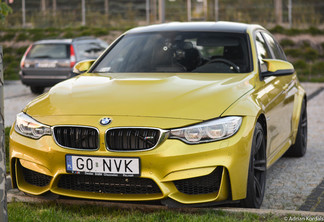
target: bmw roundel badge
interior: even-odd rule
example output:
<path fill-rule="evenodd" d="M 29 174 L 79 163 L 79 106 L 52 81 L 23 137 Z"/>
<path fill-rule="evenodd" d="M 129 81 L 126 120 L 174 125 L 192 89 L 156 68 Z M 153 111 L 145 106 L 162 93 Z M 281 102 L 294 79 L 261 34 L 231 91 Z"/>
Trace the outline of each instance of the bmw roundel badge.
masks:
<path fill-rule="evenodd" d="M 110 124 L 112 120 L 110 118 L 106 117 L 105 117 L 100 120 L 100 124 L 104 126 Z"/>

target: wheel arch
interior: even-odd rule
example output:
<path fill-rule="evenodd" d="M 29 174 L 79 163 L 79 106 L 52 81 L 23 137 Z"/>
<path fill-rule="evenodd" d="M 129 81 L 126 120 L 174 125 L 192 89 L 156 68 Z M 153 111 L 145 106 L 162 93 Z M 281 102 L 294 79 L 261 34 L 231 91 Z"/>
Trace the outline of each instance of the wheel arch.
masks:
<path fill-rule="evenodd" d="M 262 112 L 257 119 L 257 123 L 258 121 L 261 125 L 263 129 L 264 133 L 265 140 L 266 146 L 266 150 L 268 147 L 268 137 L 267 139 L 268 134 L 267 127 L 267 123 L 265 115 Z"/>
<path fill-rule="evenodd" d="M 292 144 L 295 144 L 296 139 L 297 135 L 298 127 L 299 124 L 301 111 L 303 102 L 305 101 L 306 111 L 307 109 L 307 104 L 308 100 L 307 95 L 305 91 L 302 87 L 299 87 L 299 92 L 295 95 L 294 108 L 292 119 L 291 121 L 292 121 L 291 125 L 292 127 L 291 132 L 292 130 Z"/>

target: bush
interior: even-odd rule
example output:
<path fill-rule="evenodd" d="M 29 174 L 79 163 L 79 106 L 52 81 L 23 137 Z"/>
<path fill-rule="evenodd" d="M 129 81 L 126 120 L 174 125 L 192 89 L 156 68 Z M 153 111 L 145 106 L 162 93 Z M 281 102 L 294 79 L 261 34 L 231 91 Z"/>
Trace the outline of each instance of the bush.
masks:
<path fill-rule="evenodd" d="M 10 41 L 14 39 L 15 35 L 15 33 L 9 32 L 7 32 L 3 37 L 2 35 L 1 41 Z"/>
<path fill-rule="evenodd" d="M 44 31 L 49 32 L 55 32 L 59 31 L 57 28 L 53 27 L 47 27 L 49 28 L 45 28 Z"/>
<path fill-rule="evenodd" d="M 39 40 L 44 39 L 45 35 L 44 34 L 45 32 L 41 29 L 30 29 L 29 32 L 31 36 L 31 39 L 29 40 L 35 41 Z"/>
<path fill-rule="evenodd" d="M 19 69 L 19 65 L 20 65 L 19 61 L 15 60 L 16 61 L 13 61 L 9 64 L 8 64 L 7 68 L 11 69 L 9 68 L 15 69 Z"/>
<path fill-rule="evenodd" d="M 9 54 L 11 54 L 15 52 L 15 49 L 11 47 L 4 47 L 3 49 L 3 53 L 4 55 Z"/>
<path fill-rule="evenodd" d="M 4 66 L 5 65 L 7 65 L 15 60 L 15 57 L 9 54 L 8 56 L 8 54 L 4 54 L 3 57 Z"/>
<path fill-rule="evenodd" d="M 302 48 L 306 48 L 311 47 L 311 45 L 310 41 L 306 40 L 302 40 L 304 41 L 301 41 L 301 46 Z"/>
<path fill-rule="evenodd" d="M 308 47 L 305 49 L 304 56 L 307 61 L 312 61 L 316 60 L 319 56 L 319 55 L 318 51 L 310 47 Z"/>
<path fill-rule="evenodd" d="M 318 75 L 324 75 L 324 62 L 322 61 L 318 62 L 317 62 L 313 64 L 312 69 L 312 73 Z"/>
<path fill-rule="evenodd" d="M 95 29 L 92 34 L 97 37 L 100 36 L 108 35 L 109 34 L 109 30 L 105 29 Z"/>
<path fill-rule="evenodd" d="M 303 30 L 297 29 L 295 29 L 291 28 L 293 29 L 288 29 L 286 30 L 286 34 L 291 36 L 296 35 L 303 33 Z"/>
<path fill-rule="evenodd" d="M 46 34 L 46 38 L 59 38 L 60 34 L 57 32 L 49 32 Z"/>
<path fill-rule="evenodd" d="M 80 36 L 91 36 L 92 35 L 92 31 L 90 30 L 86 30 L 82 31 L 79 35 Z"/>
<path fill-rule="evenodd" d="M 20 48 L 16 49 L 16 52 L 17 56 L 22 57 L 26 50 L 27 50 L 28 46 L 24 46 L 22 47 L 18 47 Z"/>
<path fill-rule="evenodd" d="M 44 34 L 42 33 L 35 33 L 32 37 L 32 41 L 36 41 L 44 39 Z"/>
<path fill-rule="evenodd" d="M 298 69 L 303 69 L 301 70 L 305 69 L 308 69 L 308 64 L 303 60 L 298 60 L 292 64 L 294 65 L 294 68 Z"/>
<path fill-rule="evenodd" d="M 324 49 L 324 42 L 323 42 L 319 45 L 321 45 L 323 51 Z"/>
<path fill-rule="evenodd" d="M 73 38 L 75 35 L 70 31 L 68 31 L 63 34 L 63 38 Z"/>
<path fill-rule="evenodd" d="M 291 47 L 295 46 L 295 42 L 293 40 L 285 38 L 286 39 L 282 39 L 280 42 L 280 45 L 283 47 Z"/>
<path fill-rule="evenodd" d="M 285 29 L 281 26 L 278 25 L 276 26 L 269 31 L 273 33 L 278 33 L 283 34 L 285 31 Z"/>
<path fill-rule="evenodd" d="M 26 33 L 22 32 L 20 33 L 19 33 L 16 39 L 16 41 L 24 41 L 28 40 L 28 35 Z"/>
<path fill-rule="evenodd" d="M 10 68 L 5 68 L 4 71 L 4 79 L 7 80 L 18 80 L 19 78 L 19 67 L 15 68 L 9 67 Z"/>
<path fill-rule="evenodd" d="M 307 31 L 309 33 L 313 35 L 319 35 L 324 34 L 324 31 L 321 30 L 315 27 L 311 26 Z"/>
<path fill-rule="evenodd" d="M 285 52 L 286 55 L 294 58 L 298 58 L 303 55 L 302 51 L 300 49 L 296 49 L 295 48 L 291 49 L 286 49 Z"/>
<path fill-rule="evenodd" d="M 80 26 L 76 29 L 80 31 L 84 31 L 88 30 L 88 27 L 87 26 Z"/>

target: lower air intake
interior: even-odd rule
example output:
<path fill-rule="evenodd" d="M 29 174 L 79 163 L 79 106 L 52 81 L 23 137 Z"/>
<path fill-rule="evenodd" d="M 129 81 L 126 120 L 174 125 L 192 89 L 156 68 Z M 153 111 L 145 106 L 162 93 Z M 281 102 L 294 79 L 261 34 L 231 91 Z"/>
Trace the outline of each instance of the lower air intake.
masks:
<path fill-rule="evenodd" d="M 22 170 L 24 180 L 28 183 L 32 185 L 38 186 L 41 187 L 47 186 L 50 182 L 52 178 L 53 177 L 51 177 L 47 175 L 36 172 L 23 167 L 19 162 L 19 166 Z"/>
<path fill-rule="evenodd" d="M 193 178 L 181 180 L 174 181 L 174 183 L 177 189 L 182 193 L 192 195 L 206 194 L 218 192 L 218 191 L 220 187 L 221 179 L 222 175 L 223 167 L 217 167 L 211 174 L 204 176 Z"/>
<path fill-rule="evenodd" d="M 160 189 L 153 180 L 146 178 L 122 177 L 97 176 L 88 175 L 77 175 L 69 174 L 61 176 L 57 187 L 70 190 L 71 190 L 100 193 L 115 194 L 156 194 L 161 193 Z"/>

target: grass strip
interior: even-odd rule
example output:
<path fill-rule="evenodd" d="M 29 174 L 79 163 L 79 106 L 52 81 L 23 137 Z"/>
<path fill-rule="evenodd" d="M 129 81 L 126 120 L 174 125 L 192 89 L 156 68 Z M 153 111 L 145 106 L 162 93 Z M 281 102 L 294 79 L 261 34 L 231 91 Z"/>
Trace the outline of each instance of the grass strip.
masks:
<path fill-rule="evenodd" d="M 189 222 L 198 222 L 202 221 L 206 222 L 211 221 L 215 222 L 232 221 L 281 221 L 285 218 L 282 216 L 276 216 L 272 214 L 261 215 L 250 213 L 231 213 L 220 210 L 208 209 L 197 209 L 191 212 L 187 210 L 175 209 L 156 209 L 152 210 L 148 209 L 144 210 L 134 209 L 123 209 L 116 207 L 110 207 L 95 205 L 82 205 L 58 204 L 54 202 L 48 203 L 31 203 L 13 202 L 8 204 L 8 209 L 9 221 L 14 222 L 30 222 L 47 222 L 66 221 L 75 222 L 79 221 L 86 222 L 94 221 L 98 222 L 102 221 L 117 222 L 129 221 L 162 222 L 180 222 L 184 221 Z"/>

